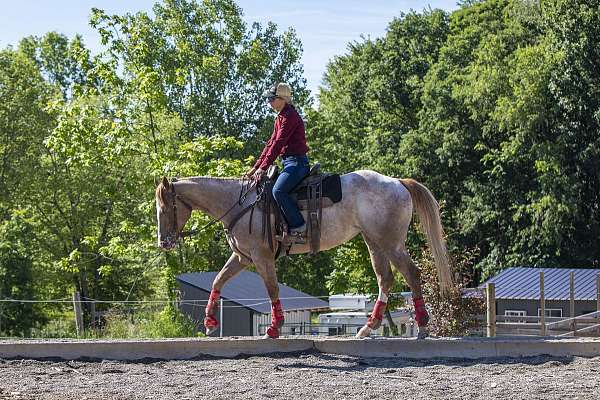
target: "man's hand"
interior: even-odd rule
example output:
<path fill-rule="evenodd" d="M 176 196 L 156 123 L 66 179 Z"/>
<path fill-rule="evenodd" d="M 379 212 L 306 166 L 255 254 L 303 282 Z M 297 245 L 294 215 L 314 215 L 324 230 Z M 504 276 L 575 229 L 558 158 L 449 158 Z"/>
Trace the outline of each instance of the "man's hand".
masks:
<path fill-rule="evenodd" d="M 257 181 L 257 182 L 261 180 L 262 176 L 266 173 L 265 172 L 263 169 L 259 168 L 254 172 L 253 179 Z"/>
<path fill-rule="evenodd" d="M 256 170 L 257 169 L 253 167 L 244 173 L 243 177 L 247 178 L 251 178 L 255 172 Z"/>

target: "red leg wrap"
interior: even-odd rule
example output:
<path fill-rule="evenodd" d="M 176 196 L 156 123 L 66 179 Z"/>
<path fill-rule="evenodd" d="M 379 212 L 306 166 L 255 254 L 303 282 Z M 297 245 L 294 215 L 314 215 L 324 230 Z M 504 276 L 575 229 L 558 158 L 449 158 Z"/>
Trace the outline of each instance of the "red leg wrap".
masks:
<path fill-rule="evenodd" d="M 213 315 L 214 309 L 214 308 L 218 306 L 218 301 L 220 298 L 220 291 L 218 290 L 212 289 L 212 290 L 209 296 L 208 302 L 205 309 L 205 314 L 208 315 Z"/>
<path fill-rule="evenodd" d="M 273 338 L 274 339 L 279 337 L 279 329 L 275 327 L 271 326 L 267 328 L 266 333 L 267 334 L 269 338 Z"/>
<path fill-rule="evenodd" d="M 218 320 L 213 316 L 206 316 L 204 319 L 204 325 L 206 329 L 207 332 L 214 329 L 218 327 Z"/>
<path fill-rule="evenodd" d="M 387 303 L 377 300 L 373 310 L 368 320 L 367 325 L 372 329 L 377 329 L 380 327 L 387 304 Z"/>
<path fill-rule="evenodd" d="M 274 327 L 278 329 L 282 327 L 284 323 L 284 316 L 283 311 L 280 300 L 279 299 L 274 302 L 272 302 L 272 327 Z"/>
<path fill-rule="evenodd" d="M 204 325 L 207 331 L 215 328 L 218 326 L 218 322 L 214 315 L 215 311 L 218 306 L 218 301 L 220 298 L 220 291 L 213 289 L 210 294 L 208 302 L 205 309 L 205 313 L 206 317 L 204 319 Z"/>
<path fill-rule="evenodd" d="M 413 298 L 413 302 L 415 313 L 415 319 L 419 327 L 426 326 L 429 321 L 429 316 L 427 311 L 425 305 L 423 298 Z"/>
<path fill-rule="evenodd" d="M 284 316 L 282 306 L 279 299 L 272 303 L 272 322 L 271 326 L 267 328 L 266 333 L 269 338 L 278 338 L 280 333 L 280 329 L 284 323 Z"/>

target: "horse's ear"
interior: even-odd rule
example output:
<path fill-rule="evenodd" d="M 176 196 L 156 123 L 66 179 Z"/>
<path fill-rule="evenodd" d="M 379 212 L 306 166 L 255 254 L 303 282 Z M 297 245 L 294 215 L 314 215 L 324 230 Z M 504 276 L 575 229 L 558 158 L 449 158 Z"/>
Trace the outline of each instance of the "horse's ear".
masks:
<path fill-rule="evenodd" d="M 161 183 L 164 187 L 168 189 L 170 186 L 170 184 L 167 178 L 163 176 Z"/>

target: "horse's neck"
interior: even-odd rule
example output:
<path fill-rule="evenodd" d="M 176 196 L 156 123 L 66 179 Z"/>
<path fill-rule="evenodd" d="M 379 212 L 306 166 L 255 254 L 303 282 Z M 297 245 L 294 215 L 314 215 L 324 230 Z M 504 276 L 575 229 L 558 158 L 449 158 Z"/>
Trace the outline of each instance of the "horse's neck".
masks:
<path fill-rule="evenodd" d="M 219 179 L 207 177 L 194 177 L 181 180 L 174 183 L 176 191 L 182 198 L 189 202 L 195 210 L 201 210 L 216 219 L 220 218 L 232 208 L 231 212 L 221 220 L 226 223 L 234 217 L 236 212 L 235 208 L 239 197 L 241 184 L 239 180 L 233 179 Z"/>

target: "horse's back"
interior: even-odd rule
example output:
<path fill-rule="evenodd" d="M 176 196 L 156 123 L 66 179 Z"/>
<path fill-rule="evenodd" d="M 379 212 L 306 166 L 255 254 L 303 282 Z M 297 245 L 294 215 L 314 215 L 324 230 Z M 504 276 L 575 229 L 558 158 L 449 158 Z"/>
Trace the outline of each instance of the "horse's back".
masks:
<path fill-rule="evenodd" d="M 399 179 L 387 176 L 371 170 L 359 170 L 342 176 L 342 188 L 344 196 L 348 195 L 350 200 L 354 203 L 354 210 L 356 222 L 360 227 L 362 232 L 386 232 L 399 231 L 404 235 L 412 217 L 412 200 L 408 190 Z"/>
<path fill-rule="evenodd" d="M 394 240 L 399 241 L 405 236 L 412 212 L 412 204 L 409 192 L 399 180 L 370 170 L 360 170 L 341 175 L 342 197 L 341 201 L 323 209 L 323 218 L 321 230 L 321 249 L 326 250 L 336 246 L 352 238 L 361 232 L 377 240 L 385 234 Z M 308 251 L 308 245 L 293 246 L 291 253 L 303 253 Z M 306 211 L 302 214 L 307 218 Z"/>
<path fill-rule="evenodd" d="M 410 194 L 407 189 L 398 178 L 390 177 L 371 170 L 359 170 L 341 175 L 341 183 L 343 196 L 355 197 L 358 199 L 363 198 L 382 201 L 402 203 L 401 206 L 411 205 Z"/>

